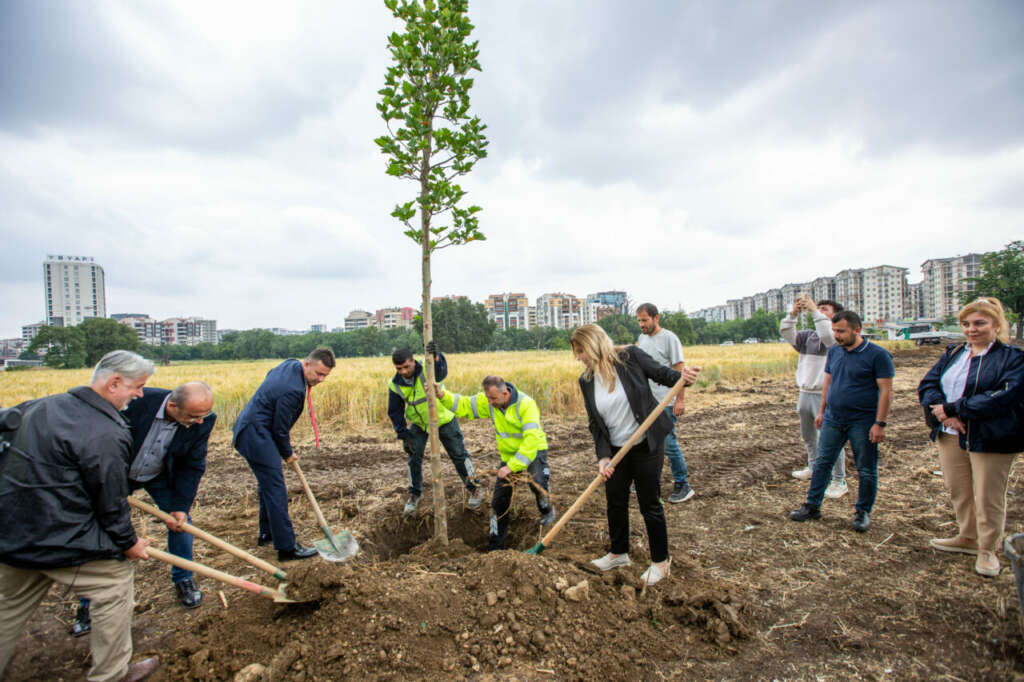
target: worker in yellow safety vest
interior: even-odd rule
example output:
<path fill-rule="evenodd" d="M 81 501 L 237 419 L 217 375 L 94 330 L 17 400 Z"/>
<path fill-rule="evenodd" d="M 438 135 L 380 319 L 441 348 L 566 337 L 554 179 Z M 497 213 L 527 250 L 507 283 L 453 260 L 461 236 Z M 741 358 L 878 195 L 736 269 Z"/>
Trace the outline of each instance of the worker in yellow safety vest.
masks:
<path fill-rule="evenodd" d="M 512 487 L 507 478 L 512 473 L 527 471 L 541 490 L 532 487 L 541 516 L 540 525 L 548 525 L 554 522 L 557 514 L 548 494 L 550 471 L 547 459 L 547 438 L 541 427 L 539 410 L 535 400 L 498 376 L 485 377 L 482 383 L 483 391 L 473 396 L 464 396 L 438 389 L 439 403 L 460 418 L 474 419 L 489 418 L 494 425 L 498 452 L 503 464 L 498 471 L 492 496 L 489 538 L 489 550 L 504 549 L 510 521 L 509 512 L 512 495 Z"/>
<path fill-rule="evenodd" d="M 392 359 L 396 372 L 388 385 L 388 415 L 407 456 L 409 495 L 404 508 L 404 515 L 414 514 L 418 508 L 422 493 L 422 462 L 428 437 L 429 414 L 421 363 L 415 361 L 411 349 L 403 348 L 393 352 Z M 465 445 L 463 435 L 453 413 L 438 403 L 437 407 L 439 438 L 469 494 L 466 505 L 471 509 L 478 509 L 483 502 L 471 459 Z M 447 365 L 444 355 L 436 351 L 436 345 L 432 340 L 426 350 L 434 355 L 436 381 L 442 381 L 447 375 Z"/>

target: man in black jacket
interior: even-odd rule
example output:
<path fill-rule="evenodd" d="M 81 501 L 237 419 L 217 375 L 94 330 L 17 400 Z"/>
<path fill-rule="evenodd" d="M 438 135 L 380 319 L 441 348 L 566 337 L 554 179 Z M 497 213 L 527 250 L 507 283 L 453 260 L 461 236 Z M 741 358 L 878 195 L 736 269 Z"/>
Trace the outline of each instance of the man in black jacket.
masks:
<path fill-rule="evenodd" d="M 130 522 L 128 467 L 131 451 L 131 435 L 119 412 L 134 398 L 142 395 L 142 388 L 153 371 L 152 363 L 129 351 L 113 351 L 102 358 L 95 369 L 90 385 L 22 404 L 23 425 L 9 437 L 11 447 L 0 458 L 0 596 L 0 673 L 13 655 L 21 631 L 54 582 L 94 601 L 93 618 L 96 631 L 91 640 L 92 664 L 88 674 L 89 681 L 140 680 L 152 673 L 158 664 L 154 657 L 129 667 L 132 651 L 131 634 L 134 564 L 123 559 L 145 559 L 148 541 L 138 538 Z"/>
<path fill-rule="evenodd" d="M 200 479 L 205 470 L 208 441 L 216 420 L 216 415 L 212 413 L 213 395 L 209 385 L 195 380 L 171 390 L 144 387 L 142 397 L 129 405 L 124 414 L 132 434 L 132 459 L 129 469 L 129 482 L 132 489 L 144 488 L 159 508 L 175 519 L 175 524 L 168 523 L 168 552 L 185 559 L 192 560 L 193 536 L 181 530 L 182 524 L 190 521 L 188 514 L 195 498 Z M 201 604 L 202 594 L 194 582 L 192 572 L 175 566 L 171 570 L 171 578 L 180 601 L 185 608 L 196 608 Z M 90 631 L 89 599 L 82 599 L 70 632 L 74 636 L 82 636 Z"/>

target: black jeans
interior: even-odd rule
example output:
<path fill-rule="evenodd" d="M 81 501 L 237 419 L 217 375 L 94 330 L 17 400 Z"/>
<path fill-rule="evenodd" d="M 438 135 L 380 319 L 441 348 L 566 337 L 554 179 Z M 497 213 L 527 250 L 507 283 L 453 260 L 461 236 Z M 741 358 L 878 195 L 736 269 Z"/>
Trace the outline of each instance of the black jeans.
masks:
<path fill-rule="evenodd" d="M 627 554 L 629 550 L 629 502 L 630 484 L 634 483 L 641 513 L 646 525 L 652 562 L 662 562 L 668 558 L 667 526 L 660 498 L 660 476 L 665 455 L 660 450 L 653 453 L 649 450 L 646 440 L 640 440 L 623 458 L 616 466 L 614 472 L 605 485 L 609 531 L 611 542 L 611 554 Z M 613 447 L 613 451 L 617 451 L 619 447 Z"/>
<path fill-rule="evenodd" d="M 490 520 L 489 539 L 489 551 L 494 550 L 504 549 L 510 521 L 510 510 L 513 488 L 506 479 L 496 478 L 494 490 L 492 496 L 492 512 Z M 549 491 L 550 471 L 547 460 L 547 450 L 541 450 L 527 469 L 534 482 L 545 491 Z M 550 504 L 548 498 L 532 486 L 529 486 L 535 497 L 538 509 L 542 516 L 550 511 Z"/>
<path fill-rule="evenodd" d="M 452 420 L 438 428 L 439 439 L 465 486 L 471 493 L 478 487 L 472 462 L 464 443 L 463 435 L 456 420 Z M 407 462 L 409 474 L 409 495 L 420 496 L 422 492 L 422 466 L 426 445 L 429 438 L 428 433 L 413 423 L 409 429 L 409 436 L 404 445 L 407 456 Z"/>

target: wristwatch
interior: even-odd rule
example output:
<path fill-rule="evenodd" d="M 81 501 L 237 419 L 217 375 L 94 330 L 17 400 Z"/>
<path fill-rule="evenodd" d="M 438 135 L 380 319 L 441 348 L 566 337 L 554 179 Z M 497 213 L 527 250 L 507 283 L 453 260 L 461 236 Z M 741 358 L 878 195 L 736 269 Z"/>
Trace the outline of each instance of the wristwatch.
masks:
<path fill-rule="evenodd" d="M 883 428 L 887 427 L 887 422 L 883 421 L 876 421 L 875 424 Z"/>

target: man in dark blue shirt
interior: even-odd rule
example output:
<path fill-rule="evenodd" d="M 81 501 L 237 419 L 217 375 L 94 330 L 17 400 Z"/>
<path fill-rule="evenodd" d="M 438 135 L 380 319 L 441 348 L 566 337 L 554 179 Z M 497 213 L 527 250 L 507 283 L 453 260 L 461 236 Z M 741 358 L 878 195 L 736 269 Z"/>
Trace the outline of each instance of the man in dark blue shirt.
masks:
<path fill-rule="evenodd" d="M 233 446 L 246 460 L 257 479 L 260 512 L 258 546 L 273 542 L 281 561 L 310 558 L 318 553 L 315 548 L 301 545 L 296 539 L 288 512 L 288 499 L 282 470 L 284 462 L 291 462 L 297 459 L 290 442 L 290 431 L 301 414 L 309 389 L 325 380 L 335 365 L 334 353 L 328 348 L 318 348 L 302 361 L 289 359 L 272 369 L 240 414 L 233 428 Z"/>
<path fill-rule="evenodd" d="M 861 337 L 861 319 L 853 311 L 843 311 L 833 316 L 832 329 L 837 345 L 830 349 L 827 357 L 821 407 L 815 424 L 820 428 L 818 449 L 806 502 L 798 509 L 790 513 L 789 518 L 799 522 L 821 518 L 820 506 L 827 486 L 831 469 L 846 442 L 850 442 L 858 471 L 858 496 L 852 526 L 857 532 L 866 532 L 870 526 L 870 515 L 877 492 L 877 470 L 878 444 L 885 440 L 886 421 L 892 398 L 893 361 L 889 352 Z"/>

